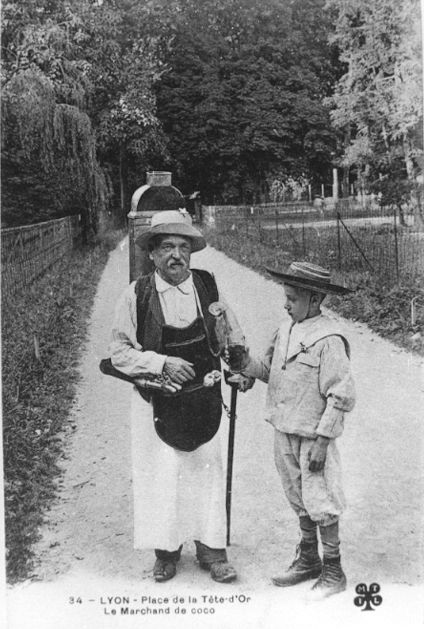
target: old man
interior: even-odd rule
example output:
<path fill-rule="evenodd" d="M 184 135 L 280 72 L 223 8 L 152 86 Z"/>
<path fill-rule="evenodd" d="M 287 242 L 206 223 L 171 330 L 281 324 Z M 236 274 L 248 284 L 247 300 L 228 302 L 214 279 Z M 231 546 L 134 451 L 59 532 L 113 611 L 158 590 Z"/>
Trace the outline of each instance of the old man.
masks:
<path fill-rule="evenodd" d="M 154 548 L 156 556 L 153 574 L 156 581 L 165 581 L 174 577 L 184 541 L 194 540 L 200 567 L 208 570 L 215 581 L 226 583 L 236 579 L 236 571 L 227 559 L 226 538 L 225 483 L 218 430 L 221 417 L 220 383 L 207 387 L 203 386 L 204 376 L 220 369 L 219 347 L 214 328 L 214 319 L 208 309 L 219 297 L 215 280 L 209 272 L 189 269 L 191 254 L 205 248 L 206 243 L 201 233 L 192 226 L 190 217 L 185 210 L 160 211 L 152 217 L 150 229 L 137 238 L 137 244 L 148 251 L 155 268 L 154 272 L 131 283 L 117 304 L 110 349 L 112 363 L 118 370 L 131 377 L 162 376 L 178 390 L 174 394 L 159 393 L 149 394 L 133 388 L 131 409 L 134 516 L 134 547 L 140 549 Z"/>

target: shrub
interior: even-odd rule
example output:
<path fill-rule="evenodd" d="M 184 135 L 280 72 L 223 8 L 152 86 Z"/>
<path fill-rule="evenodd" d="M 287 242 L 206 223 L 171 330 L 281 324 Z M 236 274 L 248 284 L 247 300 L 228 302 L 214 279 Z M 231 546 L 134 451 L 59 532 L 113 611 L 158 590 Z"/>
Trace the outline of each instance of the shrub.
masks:
<path fill-rule="evenodd" d="M 108 253 L 122 236 L 123 232 L 115 232 L 113 239 L 109 234 L 107 245 L 100 242 L 94 247 L 75 250 L 70 259 L 65 259 L 36 283 L 3 300 L 2 332 L 3 414 L 5 483 L 7 575 L 10 582 L 15 582 L 28 576 L 32 568 L 32 543 L 38 538 L 38 530 L 43 521 L 43 514 L 54 496 L 60 473 L 57 463 L 67 435 L 64 430 L 79 378 L 78 365 L 81 348 L 86 335 L 87 323 L 99 279 L 108 257 Z"/>

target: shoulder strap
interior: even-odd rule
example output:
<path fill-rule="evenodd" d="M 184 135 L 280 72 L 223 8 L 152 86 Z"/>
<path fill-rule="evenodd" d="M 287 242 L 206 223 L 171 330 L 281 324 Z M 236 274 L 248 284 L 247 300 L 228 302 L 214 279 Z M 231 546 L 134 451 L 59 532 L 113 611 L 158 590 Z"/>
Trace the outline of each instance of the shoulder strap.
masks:
<path fill-rule="evenodd" d="M 135 287 L 135 292 L 137 299 L 137 340 L 143 339 L 145 322 L 148 310 L 148 306 L 152 290 L 151 279 L 151 274 L 141 276 L 137 281 Z"/>
<path fill-rule="evenodd" d="M 318 341 L 323 340 L 329 337 L 333 336 L 337 336 L 341 338 L 344 344 L 347 357 L 349 359 L 351 358 L 350 345 L 347 339 L 342 333 L 338 331 L 325 333 L 316 338 L 312 338 L 306 342 L 303 346 L 307 348 L 315 345 Z"/>
<path fill-rule="evenodd" d="M 219 300 L 218 290 L 214 276 L 206 270 L 198 269 L 192 269 L 193 276 L 195 281 L 200 281 L 208 295 L 211 303 Z"/>
<path fill-rule="evenodd" d="M 214 357 L 218 357 L 220 353 L 220 347 L 216 336 L 215 323 L 215 318 L 209 313 L 209 307 L 211 303 L 218 301 L 219 297 L 217 285 L 213 275 L 205 270 L 196 269 L 192 269 L 193 277 L 193 281 L 198 294 L 202 310 L 210 351 Z"/>

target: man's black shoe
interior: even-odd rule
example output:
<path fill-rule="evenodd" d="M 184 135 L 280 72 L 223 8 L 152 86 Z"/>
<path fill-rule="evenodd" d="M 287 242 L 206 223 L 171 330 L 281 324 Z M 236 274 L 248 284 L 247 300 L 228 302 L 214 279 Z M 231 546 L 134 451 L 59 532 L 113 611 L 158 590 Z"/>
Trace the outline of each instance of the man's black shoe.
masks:
<path fill-rule="evenodd" d="M 153 574 L 155 581 L 160 582 L 166 581 L 172 579 L 176 574 L 176 561 L 169 559 L 161 559 L 157 558 L 153 570 Z"/>

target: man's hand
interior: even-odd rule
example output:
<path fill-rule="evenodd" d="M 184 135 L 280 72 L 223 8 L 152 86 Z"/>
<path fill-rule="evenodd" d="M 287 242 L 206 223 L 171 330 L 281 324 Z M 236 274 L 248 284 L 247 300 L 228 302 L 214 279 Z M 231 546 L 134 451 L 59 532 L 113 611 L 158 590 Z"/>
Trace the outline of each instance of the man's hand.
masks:
<path fill-rule="evenodd" d="M 181 385 L 190 380 L 194 379 L 195 375 L 195 371 L 193 369 L 193 364 L 183 359 L 178 357 L 168 356 L 165 361 L 163 369 L 163 373 L 170 378 L 170 380 L 177 383 Z"/>
<path fill-rule="evenodd" d="M 245 376 L 240 373 L 232 374 L 227 378 L 227 382 L 231 384 L 238 384 L 238 391 L 242 392 L 246 392 L 248 390 L 252 388 L 255 382 L 255 378 L 249 376 Z"/>
<path fill-rule="evenodd" d="M 319 437 L 314 442 L 308 453 L 309 467 L 310 472 L 317 472 L 321 471 L 324 467 L 327 453 L 327 449 L 329 442 L 329 438 L 321 436 L 317 436 Z"/>

